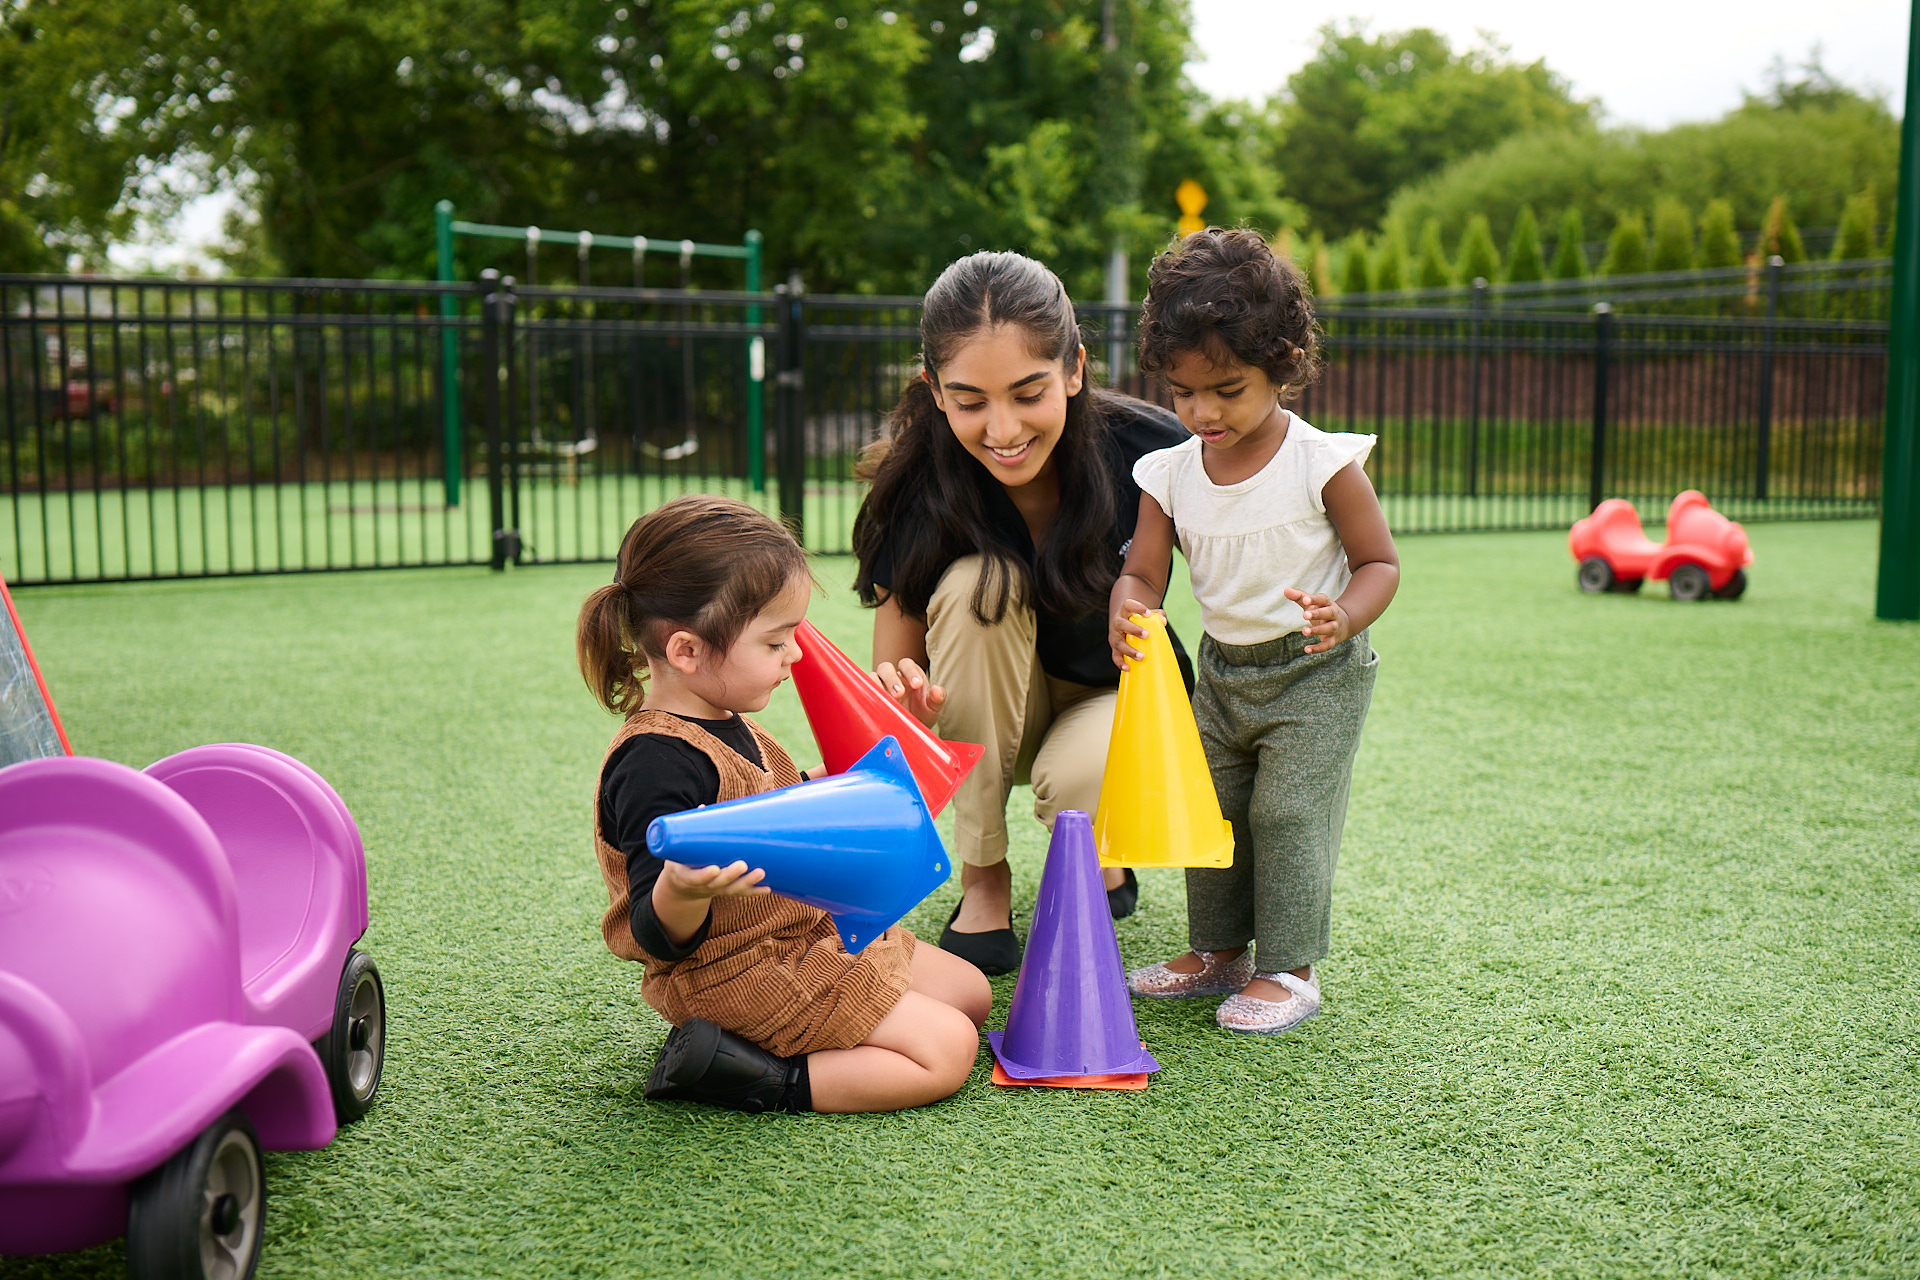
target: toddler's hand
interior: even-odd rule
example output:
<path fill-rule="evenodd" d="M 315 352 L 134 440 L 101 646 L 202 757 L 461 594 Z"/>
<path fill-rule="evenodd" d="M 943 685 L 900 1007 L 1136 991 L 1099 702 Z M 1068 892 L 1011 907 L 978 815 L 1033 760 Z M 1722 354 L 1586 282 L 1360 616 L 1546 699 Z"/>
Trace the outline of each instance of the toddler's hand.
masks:
<path fill-rule="evenodd" d="M 1286 588 L 1283 595 L 1301 607 L 1305 620 L 1303 634 L 1316 639 L 1305 647 L 1304 653 L 1323 653 L 1348 639 L 1353 633 L 1350 619 L 1344 609 L 1325 595 Z"/>
<path fill-rule="evenodd" d="M 669 861 L 665 863 L 661 875 L 674 893 L 691 900 L 702 900 L 728 896 L 740 896 L 771 893 L 761 883 L 766 873 L 761 869 L 750 869 L 745 861 L 737 861 L 725 866 L 691 867 Z"/>
<path fill-rule="evenodd" d="M 1165 619 L 1164 611 L 1152 609 L 1133 599 L 1124 599 L 1110 618 L 1109 640 L 1114 662 L 1122 671 L 1128 670 L 1128 660 L 1138 661 L 1146 658 L 1144 647 L 1134 647 L 1129 637 L 1147 638 L 1151 633 L 1146 627 L 1132 620 L 1135 615 L 1157 615 Z"/>
<path fill-rule="evenodd" d="M 897 664 L 882 661 L 869 675 L 882 691 L 895 699 L 909 713 L 930 729 L 936 724 L 947 696 L 943 687 L 932 683 L 929 676 L 912 659 L 904 658 Z"/>

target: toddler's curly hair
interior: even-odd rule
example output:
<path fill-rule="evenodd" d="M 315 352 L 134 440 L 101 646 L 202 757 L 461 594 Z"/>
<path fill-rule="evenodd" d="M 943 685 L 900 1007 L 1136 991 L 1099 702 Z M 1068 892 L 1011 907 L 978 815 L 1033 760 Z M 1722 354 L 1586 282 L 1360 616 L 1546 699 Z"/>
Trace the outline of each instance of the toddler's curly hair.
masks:
<path fill-rule="evenodd" d="M 1139 364 L 1143 373 L 1163 373 L 1185 352 L 1198 352 L 1217 367 L 1232 363 L 1259 368 L 1289 399 L 1310 383 L 1319 371 L 1319 331 L 1313 312 L 1311 289 L 1303 274 L 1250 229 L 1209 227 L 1185 236 L 1155 258 L 1148 272 L 1149 286 L 1140 321 Z"/>

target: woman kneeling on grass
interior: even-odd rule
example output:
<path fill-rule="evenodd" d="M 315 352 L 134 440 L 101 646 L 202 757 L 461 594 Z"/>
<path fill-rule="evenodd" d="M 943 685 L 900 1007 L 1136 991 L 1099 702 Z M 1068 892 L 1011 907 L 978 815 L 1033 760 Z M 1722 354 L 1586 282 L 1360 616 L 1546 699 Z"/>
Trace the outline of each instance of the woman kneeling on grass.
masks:
<path fill-rule="evenodd" d="M 1141 498 L 1131 470 L 1143 454 L 1180 443 L 1186 433 L 1167 410 L 1093 386 L 1074 309 L 1060 280 L 1042 264 L 1016 253 L 979 252 L 949 265 L 925 296 L 920 325 L 923 365 L 889 418 L 887 435 L 862 462 L 873 484 L 853 527 L 862 602 L 874 607 L 873 652 L 876 678 L 907 710 L 948 739 L 983 744 L 985 751 L 954 797 L 954 852 L 962 867 L 962 893 L 940 945 L 992 975 L 1017 970 L 1022 948 L 1012 927 L 1007 802 L 1016 782 L 1032 781 L 1035 817 L 1049 828 L 1060 809 L 1097 810 L 1120 674 L 1110 662 L 1105 612 Z M 1138 887 L 1132 871 L 1107 870 L 1109 911 L 1118 920 L 1136 909 Z"/>
<path fill-rule="evenodd" d="M 992 993 L 979 971 L 896 925 L 856 955 L 849 955 L 829 915 L 762 887 L 763 871 L 743 863 L 695 869 L 660 860 L 648 851 L 646 833 L 653 818 L 800 782 L 804 777 L 776 741 L 741 713 L 761 711 L 801 655 L 793 637 L 815 588 L 802 550 L 785 528 L 754 508 L 722 497 L 693 496 L 676 499 L 633 523 L 622 541 L 616 580 L 587 597 L 578 620 L 577 653 L 583 676 L 602 706 L 625 717 L 599 772 L 594 843 L 610 900 L 601 928 L 610 951 L 644 965 L 642 996 L 673 1026 L 644 1091 L 649 1098 L 693 1101 L 744 1111 L 879 1112 L 926 1105 L 957 1092 L 971 1072 Z"/>

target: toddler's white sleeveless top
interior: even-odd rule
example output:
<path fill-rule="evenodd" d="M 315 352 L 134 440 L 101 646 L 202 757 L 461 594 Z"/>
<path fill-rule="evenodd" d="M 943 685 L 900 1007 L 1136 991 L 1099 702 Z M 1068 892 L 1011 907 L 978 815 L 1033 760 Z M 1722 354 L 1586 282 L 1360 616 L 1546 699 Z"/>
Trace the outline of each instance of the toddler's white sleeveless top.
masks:
<path fill-rule="evenodd" d="M 1303 611 L 1282 593 L 1287 586 L 1336 598 L 1352 577 L 1346 556 L 1325 507 L 1322 489 L 1348 463 L 1364 463 L 1376 441 L 1374 434 L 1324 433 L 1293 414 L 1285 438 L 1272 459 L 1257 474 L 1232 485 L 1216 485 L 1208 478 L 1201 461 L 1204 444 L 1198 437 L 1140 457 L 1132 470 L 1135 481 L 1170 516 L 1201 607 L 1205 632 L 1225 643 L 1250 646 L 1302 629 Z"/>

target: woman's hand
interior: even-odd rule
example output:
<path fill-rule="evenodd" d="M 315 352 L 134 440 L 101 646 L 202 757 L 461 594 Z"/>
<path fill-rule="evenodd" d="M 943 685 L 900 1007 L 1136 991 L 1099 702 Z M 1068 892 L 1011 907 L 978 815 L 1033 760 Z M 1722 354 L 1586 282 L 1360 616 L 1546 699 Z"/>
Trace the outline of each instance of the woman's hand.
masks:
<path fill-rule="evenodd" d="M 772 893 L 760 883 L 766 875 L 763 869 L 750 869 L 745 861 L 737 861 L 725 866 L 690 867 L 668 860 L 663 866 L 660 879 L 670 892 L 683 899 L 695 902 L 721 897 Z"/>
<path fill-rule="evenodd" d="M 1341 605 L 1324 594 L 1310 593 L 1287 587 L 1283 595 L 1301 607 L 1305 621 L 1302 634 L 1318 638 L 1304 648 L 1304 653 L 1318 653 L 1327 651 L 1348 639 L 1356 631 L 1348 614 Z"/>
<path fill-rule="evenodd" d="M 1128 597 L 1119 602 L 1109 619 L 1109 642 L 1115 664 L 1123 671 L 1128 670 L 1128 660 L 1138 661 L 1146 658 L 1144 647 L 1135 648 L 1130 641 L 1133 636 L 1145 640 L 1151 633 L 1145 626 L 1132 620 L 1136 616 L 1157 614 L 1164 619 L 1164 613 Z"/>
<path fill-rule="evenodd" d="M 910 714 L 931 730 L 936 724 L 946 699 L 945 688 L 933 683 L 925 671 L 911 658 L 901 658 L 898 663 L 881 662 L 870 675 L 883 692 L 897 701 Z"/>

